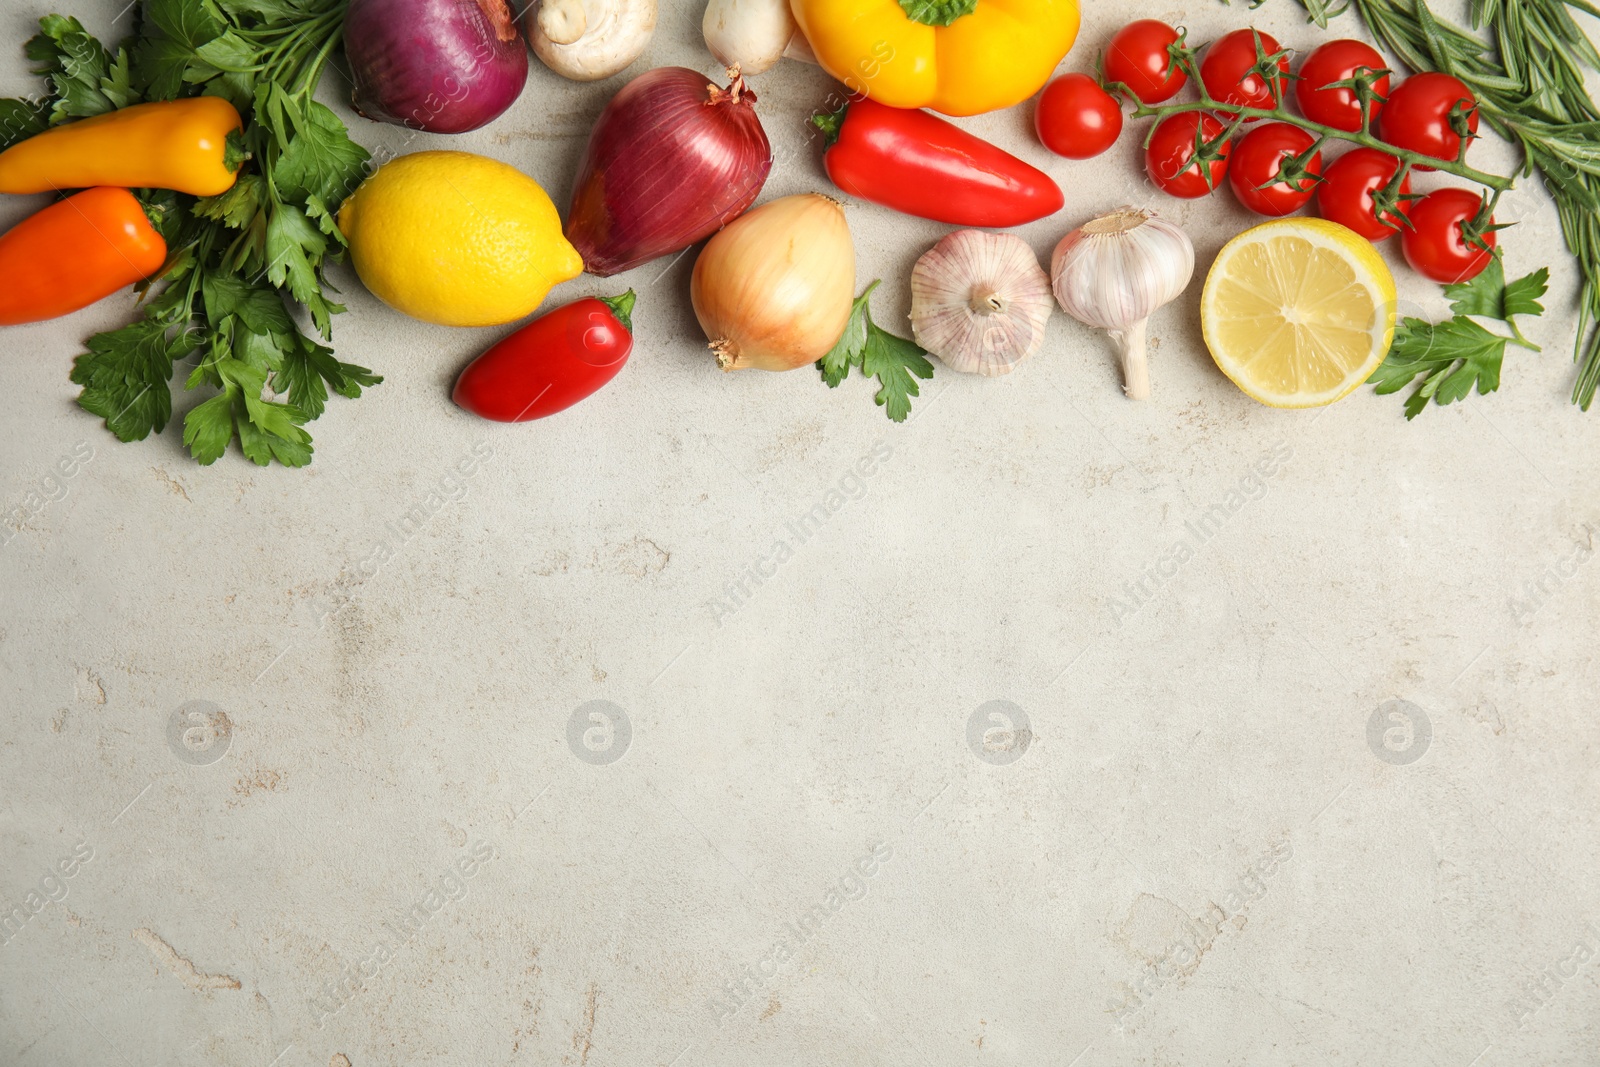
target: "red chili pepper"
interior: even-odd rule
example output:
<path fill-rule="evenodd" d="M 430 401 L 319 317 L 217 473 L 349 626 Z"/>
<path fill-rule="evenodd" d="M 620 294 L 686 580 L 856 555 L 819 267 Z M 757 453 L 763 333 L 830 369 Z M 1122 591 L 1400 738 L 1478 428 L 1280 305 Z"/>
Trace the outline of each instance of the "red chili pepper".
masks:
<path fill-rule="evenodd" d="M 46 320 L 74 312 L 154 274 L 164 265 L 167 244 L 151 225 L 139 201 L 127 189 L 100 187 L 85 190 L 40 210 L 0 236 L 0 312 L 0 325 L 15 325 Z"/>
<path fill-rule="evenodd" d="M 960 226 L 1009 227 L 1049 216 L 1064 207 L 1064 197 L 1058 185 L 1047 174 L 999 148 L 925 111 L 894 108 L 860 97 L 835 113 L 814 116 L 813 121 L 829 138 L 823 161 L 830 179 L 843 191 L 912 215 Z"/>
<path fill-rule="evenodd" d="M 464 369 L 455 386 L 452 399 L 461 407 L 484 418 L 502 422 L 525 422 L 555 414 L 590 396 L 618 374 L 632 351 L 631 313 L 636 298 L 632 289 L 616 298 L 584 298 L 543 315 L 491 347 Z"/>

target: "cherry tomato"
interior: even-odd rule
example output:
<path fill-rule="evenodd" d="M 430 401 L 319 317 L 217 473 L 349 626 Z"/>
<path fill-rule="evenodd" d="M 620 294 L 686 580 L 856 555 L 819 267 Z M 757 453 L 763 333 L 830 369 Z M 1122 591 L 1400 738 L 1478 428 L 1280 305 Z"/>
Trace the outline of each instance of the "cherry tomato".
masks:
<path fill-rule="evenodd" d="M 1168 48 L 1179 39 L 1177 31 L 1166 23 L 1152 19 L 1141 19 L 1128 24 L 1114 34 L 1107 46 L 1104 65 L 1107 82 L 1122 82 L 1146 105 L 1167 100 L 1180 91 L 1188 77 L 1173 61 Z"/>
<path fill-rule="evenodd" d="M 1489 264 L 1496 238 L 1493 231 L 1484 234 L 1485 248 L 1469 245 L 1463 232 L 1462 223 L 1474 219 L 1482 208 L 1482 198 L 1477 194 L 1461 188 L 1445 188 L 1433 192 L 1414 203 L 1408 214 L 1412 227 L 1402 231 L 1402 249 L 1406 259 L 1413 268 L 1427 277 L 1443 284 L 1452 284 L 1473 278 Z"/>
<path fill-rule="evenodd" d="M 1379 127 L 1380 137 L 1389 144 L 1445 160 L 1456 160 L 1461 150 L 1461 138 L 1449 122 L 1449 115 L 1458 102 L 1471 109 L 1466 116 L 1469 131 L 1476 133 L 1479 122 L 1475 98 L 1470 89 L 1451 75 L 1434 72 L 1416 74 L 1405 79 L 1391 92 L 1382 112 Z"/>
<path fill-rule="evenodd" d="M 585 298 L 546 313 L 493 346 L 465 368 L 454 386 L 453 401 L 463 408 L 486 419 L 503 422 L 525 422 L 555 414 L 588 397 L 616 376 L 628 359 L 632 349 L 631 318 L 634 296 L 631 290 L 616 298 Z"/>
<path fill-rule="evenodd" d="M 1035 113 L 1035 126 L 1042 143 L 1054 153 L 1072 159 L 1086 159 L 1101 154 L 1115 142 L 1121 131 L 1124 117 L 1118 102 L 1093 79 L 1081 73 L 1069 73 L 1052 81 L 1041 95 Z"/>
<path fill-rule="evenodd" d="M 1359 131 L 1362 125 L 1361 104 L 1355 92 L 1348 88 L 1326 88 L 1333 83 L 1351 79 L 1361 67 L 1373 72 L 1386 69 L 1382 56 L 1370 46 L 1358 40 L 1342 39 L 1319 44 L 1302 62 L 1295 86 L 1295 96 L 1301 112 L 1307 119 L 1347 131 Z M 1387 96 L 1390 79 L 1386 73 L 1372 84 L 1379 97 Z M 1371 104 L 1371 119 L 1375 125 L 1382 106 L 1382 101 L 1374 99 Z"/>
<path fill-rule="evenodd" d="M 1283 161 L 1310 148 L 1315 141 L 1313 135 L 1288 123 L 1270 122 L 1252 129 L 1234 146 L 1228 160 L 1228 181 L 1236 197 L 1242 205 L 1259 214 L 1271 216 L 1287 215 L 1305 205 L 1310 199 L 1317 184 L 1315 178 L 1305 178 L 1295 182 L 1277 181 Z M 1321 171 L 1321 152 L 1311 155 L 1306 167 L 1313 175 Z"/>
<path fill-rule="evenodd" d="M 1318 213 L 1325 219 L 1343 225 L 1374 243 L 1389 239 L 1405 225 L 1393 213 L 1380 220 L 1376 215 L 1373 194 L 1387 184 L 1399 168 L 1400 161 L 1391 155 L 1371 148 L 1357 147 L 1340 156 L 1324 171 L 1316 193 Z M 1400 184 L 1399 191 L 1402 196 L 1411 192 L 1408 177 Z M 1401 214 L 1409 215 L 1408 201 L 1401 200 L 1398 209 Z"/>
<path fill-rule="evenodd" d="M 1270 55 L 1280 50 L 1279 42 L 1264 32 L 1243 29 L 1230 32 L 1211 44 L 1207 49 L 1200 65 L 1200 76 L 1207 93 L 1215 100 L 1239 106 L 1270 109 L 1284 94 L 1289 65 L 1287 57 L 1280 59 L 1277 67 L 1284 76 L 1275 78 L 1271 82 L 1250 70 L 1257 63 L 1256 38 L 1258 34 L 1263 54 Z"/>
<path fill-rule="evenodd" d="M 1172 196 L 1191 199 L 1205 196 L 1224 179 L 1228 166 L 1227 155 L 1228 143 L 1222 143 L 1222 157 L 1204 162 L 1195 159 L 1197 129 L 1203 140 L 1210 141 L 1223 134 L 1224 126 L 1212 115 L 1199 112 L 1182 112 L 1168 117 L 1156 125 L 1145 152 L 1146 171 L 1157 186 Z M 1202 167 L 1209 169 L 1209 184 Z"/>

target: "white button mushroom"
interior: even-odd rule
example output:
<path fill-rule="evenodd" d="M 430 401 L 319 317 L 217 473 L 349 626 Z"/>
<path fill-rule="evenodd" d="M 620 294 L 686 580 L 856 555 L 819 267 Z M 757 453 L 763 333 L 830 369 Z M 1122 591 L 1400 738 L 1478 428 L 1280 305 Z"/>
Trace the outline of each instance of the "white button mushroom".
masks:
<path fill-rule="evenodd" d="M 657 18 L 657 0 L 541 0 L 529 9 L 525 27 L 532 50 L 550 69 L 570 79 L 580 81 L 600 80 L 617 73 L 636 61 L 651 41 Z"/>

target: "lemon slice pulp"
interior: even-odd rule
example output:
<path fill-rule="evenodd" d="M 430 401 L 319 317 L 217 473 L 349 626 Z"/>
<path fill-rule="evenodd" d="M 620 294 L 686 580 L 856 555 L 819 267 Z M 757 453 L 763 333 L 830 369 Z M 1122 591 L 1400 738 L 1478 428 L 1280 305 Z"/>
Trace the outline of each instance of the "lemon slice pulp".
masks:
<path fill-rule="evenodd" d="M 1286 218 L 1263 223 L 1236 236 L 1224 246 L 1208 273 L 1200 304 L 1204 339 L 1217 366 L 1247 395 L 1269 406 L 1295 408 L 1322 406 L 1343 398 L 1365 381 L 1386 355 L 1393 338 L 1397 297 L 1392 273 L 1370 243 L 1349 229 L 1322 219 Z"/>

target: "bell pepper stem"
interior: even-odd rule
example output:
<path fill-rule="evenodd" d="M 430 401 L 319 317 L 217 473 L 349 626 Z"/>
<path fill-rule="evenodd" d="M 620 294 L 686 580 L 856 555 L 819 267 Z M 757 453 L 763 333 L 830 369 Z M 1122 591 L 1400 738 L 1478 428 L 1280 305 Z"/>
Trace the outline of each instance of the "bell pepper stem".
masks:
<path fill-rule="evenodd" d="M 606 304 L 625 329 L 632 333 L 631 314 L 636 302 L 636 292 L 631 289 L 615 297 L 599 297 L 600 301 Z"/>
<path fill-rule="evenodd" d="M 846 103 L 833 112 L 823 112 L 819 111 L 811 116 L 811 121 L 825 136 L 826 147 L 830 147 L 838 141 L 850 104 Z"/>

